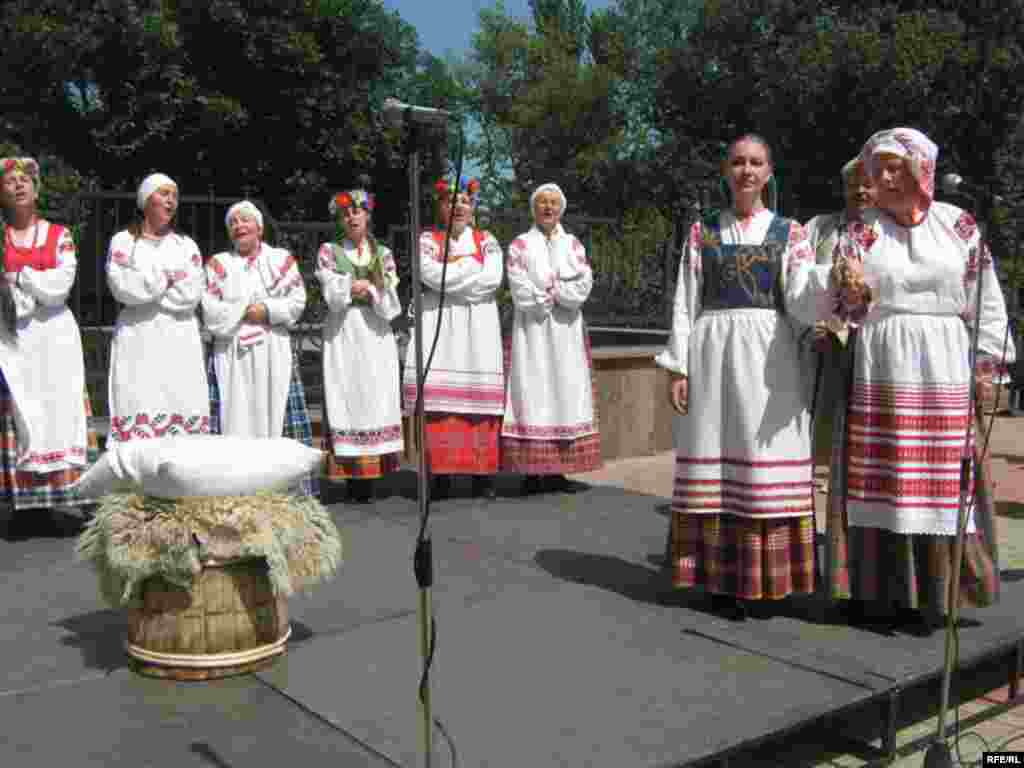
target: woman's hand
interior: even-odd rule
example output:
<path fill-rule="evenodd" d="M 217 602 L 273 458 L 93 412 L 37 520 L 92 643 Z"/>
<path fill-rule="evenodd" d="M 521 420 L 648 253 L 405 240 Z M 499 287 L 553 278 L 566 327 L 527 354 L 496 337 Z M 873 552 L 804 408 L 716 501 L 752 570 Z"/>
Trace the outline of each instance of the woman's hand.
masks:
<path fill-rule="evenodd" d="M 869 303 L 871 299 L 871 292 L 865 281 L 863 263 L 857 258 L 840 258 L 835 261 L 832 270 L 832 278 L 838 290 L 840 301 L 844 306 L 851 307 Z"/>
<path fill-rule="evenodd" d="M 370 298 L 370 289 L 371 283 L 367 280 L 359 279 L 353 281 L 351 286 L 350 293 L 352 298 Z"/>
<path fill-rule="evenodd" d="M 819 322 L 815 324 L 813 332 L 813 345 L 816 351 L 823 354 L 828 352 L 832 342 L 830 336 L 830 331 L 825 322 Z"/>
<path fill-rule="evenodd" d="M 268 322 L 268 312 L 265 304 L 261 303 L 248 305 L 244 317 L 245 322 L 253 324 L 264 324 Z"/>
<path fill-rule="evenodd" d="M 685 375 L 673 375 L 670 384 L 670 401 L 673 407 L 679 414 L 684 415 L 688 414 L 688 377 Z"/>

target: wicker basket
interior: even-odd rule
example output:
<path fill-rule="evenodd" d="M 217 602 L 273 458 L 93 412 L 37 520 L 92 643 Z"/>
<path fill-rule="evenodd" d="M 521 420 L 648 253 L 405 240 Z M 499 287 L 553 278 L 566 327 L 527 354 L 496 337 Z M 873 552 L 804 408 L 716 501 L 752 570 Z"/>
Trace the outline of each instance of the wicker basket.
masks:
<path fill-rule="evenodd" d="M 130 610 L 127 649 L 137 672 L 147 675 L 182 680 L 207 680 L 245 673 L 268 665 L 283 652 L 291 631 L 285 598 L 273 595 L 266 562 L 262 557 L 223 562 L 206 562 L 189 590 L 168 583 L 160 576 L 151 577 L 144 583 L 140 602 Z"/>

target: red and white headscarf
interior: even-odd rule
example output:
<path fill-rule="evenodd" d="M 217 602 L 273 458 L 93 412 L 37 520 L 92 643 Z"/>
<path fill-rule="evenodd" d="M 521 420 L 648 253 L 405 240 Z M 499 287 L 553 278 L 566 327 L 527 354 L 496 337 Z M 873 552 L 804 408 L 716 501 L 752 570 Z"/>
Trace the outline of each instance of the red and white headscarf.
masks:
<path fill-rule="evenodd" d="M 878 132 L 869 138 L 862 149 L 861 158 L 870 176 L 874 178 L 877 172 L 877 155 L 885 153 L 907 158 L 912 173 L 918 184 L 919 195 L 923 198 L 924 208 L 928 208 L 934 199 L 936 162 L 938 153 L 938 146 L 921 132 L 913 128 L 899 127 Z"/>

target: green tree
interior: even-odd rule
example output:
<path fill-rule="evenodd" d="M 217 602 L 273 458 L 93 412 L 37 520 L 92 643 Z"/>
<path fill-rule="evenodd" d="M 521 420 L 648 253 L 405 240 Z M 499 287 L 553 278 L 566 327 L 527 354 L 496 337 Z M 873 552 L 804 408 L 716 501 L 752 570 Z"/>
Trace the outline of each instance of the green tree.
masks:
<path fill-rule="evenodd" d="M 783 206 L 788 213 L 802 217 L 838 205 L 837 171 L 876 129 L 910 124 L 925 131 L 941 146 L 940 169 L 952 169 L 1004 189 L 1015 184 L 1006 149 L 1019 124 L 1024 102 L 1024 83 L 1018 78 L 1024 62 L 1020 41 L 1024 20 L 1023 0 L 982 0 L 978 3 L 924 2 L 811 3 L 792 0 L 761 0 L 757 3 L 720 0 L 707 4 L 684 44 L 664 52 L 658 95 L 658 126 L 664 131 L 674 167 L 685 169 L 693 159 L 716 163 L 725 141 L 750 129 L 765 134 L 772 144 L 783 185 Z"/>
<path fill-rule="evenodd" d="M 275 214 L 326 217 L 326 191 L 350 183 L 360 172 L 370 172 L 390 196 L 405 196 L 399 131 L 382 128 L 377 114 L 385 95 L 412 96 L 437 87 L 435 62 L 420 55 L 415 30 L 377 0 L 202 0 L 9 0 L 3 3 L 0 37 L 6 68 L 0 79 L 0 107 L 16 141 L 34 151 L 52 151 L 107 186 L 132 185 L 148 172 L 159 168 L 176 177 L 185 193 L 215 188 L 224 192 L 247 192 L 267 200 Z"/>

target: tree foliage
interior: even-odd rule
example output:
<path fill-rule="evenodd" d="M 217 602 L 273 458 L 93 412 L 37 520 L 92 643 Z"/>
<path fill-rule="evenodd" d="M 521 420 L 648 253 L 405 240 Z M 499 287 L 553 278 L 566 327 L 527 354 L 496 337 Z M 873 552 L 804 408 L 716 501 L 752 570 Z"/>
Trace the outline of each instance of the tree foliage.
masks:
<path fill-rule="evenodd" d="M 772 142 L 783 183 L 783 202 L 790 212 L 803 216 L 838 205 L 837 172 L 875 130 L 898 125 L 912 125 L 925 131 L 941 146 L 940 170 L 953 169 L 972 178 L 1007 185 L 1005 149 L 1016 131 L 1024 104 L 1024 53 L 1020 44 L 1024 13 L 1022 0 L 985 0 L 972 4 L 949 2 L 852 2 L 819 4 L 792 0 L 761 0 L 757 3 L 720 0 L 708 3 L 685 44 L 663 53 L 664 68 L 659 84 L 659 124 L 670 137 L 677 165 L 684 168 L 687 156 L 718 162 L 723 142 L 747 130 L 762 133 Z"/>
<path fill-rule="evenodd" d="M 383 130 L 376 115 L 385 95 L 415 97 L 434 88 L 432 58 L 420 54 L 415 30 L 376 0 L 149 0 L 10 0 L 4 2 L 0 33 L 6 68 L 0 79 L 0 108 L 17 132 L 12 138 L 33 152 L 54 151 L 105 186 L 133 185 L 146 173 L 159 168 L 179 179 L 183 192 L 245 192 L 265 198 L 276 212 L 325 216 L 327 189 L 351 183 L 360 172 L 368 172 L 400 194 L 404 189 L 398 131 Z"/>

